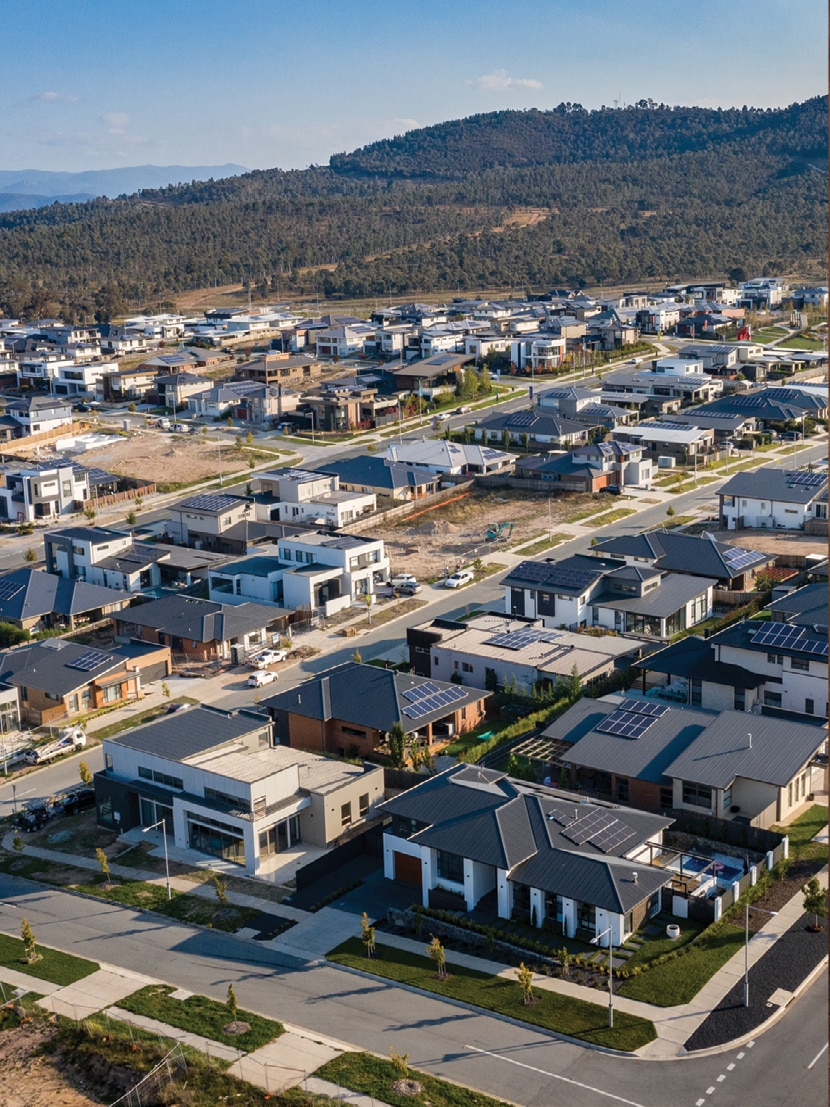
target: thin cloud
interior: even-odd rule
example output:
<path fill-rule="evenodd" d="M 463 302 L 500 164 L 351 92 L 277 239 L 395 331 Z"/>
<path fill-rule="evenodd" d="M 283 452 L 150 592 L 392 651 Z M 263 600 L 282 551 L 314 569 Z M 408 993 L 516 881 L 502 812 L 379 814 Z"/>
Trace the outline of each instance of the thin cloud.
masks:
<path fill-rule="evenodd" d="M 28 98 L 28 102 L 61 103 L 76 103 L 80 101 L 80 97 L 66 94 L 61 94 L 52 90 L 45 90 Z"/>
<path fill-rule="evenodd" d="M 107 112 L 102 116 L 102 121 L 108 128 L 110 133 L 114 135 L 124 135 L 129 121 L 129 114 L 122 112 Z"/>
<path fill-rule="evenodd" d="M 501 91 L 513 89 L 524 89 L 541 90 L 545 87 L 542 82 L 533 78 L 522 78 L 510 76 L 507 70 L 500 68 L 483 75 L 467 83 L 491 91 Z"/>

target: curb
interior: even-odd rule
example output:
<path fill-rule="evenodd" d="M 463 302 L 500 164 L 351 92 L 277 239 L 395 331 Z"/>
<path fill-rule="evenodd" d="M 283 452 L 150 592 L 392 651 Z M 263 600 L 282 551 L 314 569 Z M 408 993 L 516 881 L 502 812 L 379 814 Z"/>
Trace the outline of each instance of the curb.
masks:
<path fill-rule="evenodd" d="M 617 1058 L 638 1060 L 635 1053 L 615 1049 L 594 1044 L 581 1039 L 484 1008 L 447 996 L 373 974 L 366 971 L 321 958 L 320 962 L 332 967 L 389 987 L 397 988 L 422 997 L 450 1004 L 474 1014 L 494 1018 L 526 1031 L 533 1031 L 550 1038 L 597 1051 Z"/>

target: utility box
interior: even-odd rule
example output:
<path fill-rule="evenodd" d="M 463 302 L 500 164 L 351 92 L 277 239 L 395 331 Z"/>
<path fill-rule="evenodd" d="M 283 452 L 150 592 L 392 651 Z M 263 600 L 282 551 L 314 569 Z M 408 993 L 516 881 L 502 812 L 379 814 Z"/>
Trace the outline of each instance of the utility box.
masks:
<path fill-rule="evenodd" d="M 657 461 L 657 465 L 658 469 L 673 469 L 676 465 L 676 458 L 669 456 L 658 456 Z"/>

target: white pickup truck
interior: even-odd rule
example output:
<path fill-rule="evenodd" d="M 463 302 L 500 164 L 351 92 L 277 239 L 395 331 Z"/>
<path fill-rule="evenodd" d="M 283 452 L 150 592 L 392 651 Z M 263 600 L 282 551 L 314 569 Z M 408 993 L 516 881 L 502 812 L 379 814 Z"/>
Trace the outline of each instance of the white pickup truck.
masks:
<path fill-rule="evenodd" d="M 46 763 L 63 754 L 84 748 L 87 742 L 86 734 L 81 727 L 68 727 L 60 730 L 58 738 L 44 746 L 32 748 L 26 751 L 26 759 L 29 763 L 39 765 Z"/>

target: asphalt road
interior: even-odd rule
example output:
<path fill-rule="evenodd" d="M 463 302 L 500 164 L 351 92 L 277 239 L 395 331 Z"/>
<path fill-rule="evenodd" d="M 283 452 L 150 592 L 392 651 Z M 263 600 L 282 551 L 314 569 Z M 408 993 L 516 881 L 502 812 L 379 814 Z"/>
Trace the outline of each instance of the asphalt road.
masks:
<path fill-rule="evenodd" d="M 790 1101 L 805 1107 L 826 1105 L 826 1068 L 822 1050 L 826 1045 L 826 971 L 777 1025 L 750 1045 L 720 1054 L 658 1062 L 605 1054 L 486 1015 L 478 1015 L 436 998 L 421 996 L 320 963 L 305 965 L 233 936 L 186 926 L 105 903 L 79 898 L 0 874 L 0 930 L 16 934 L 25 915 L 41 943 L 156 977 L 162 964 L 166 982 L 223 1000 L 231 982 L 243 1007 L 296 1024 L 386 1056 L 390 1047 L 409 1054 L 412 1066 L 529 1107 L 596 1107 L 622 1103 L 634 1107 L 701 1107 L 710 1101 L 717 1107 L 778 1107 Z"/>

